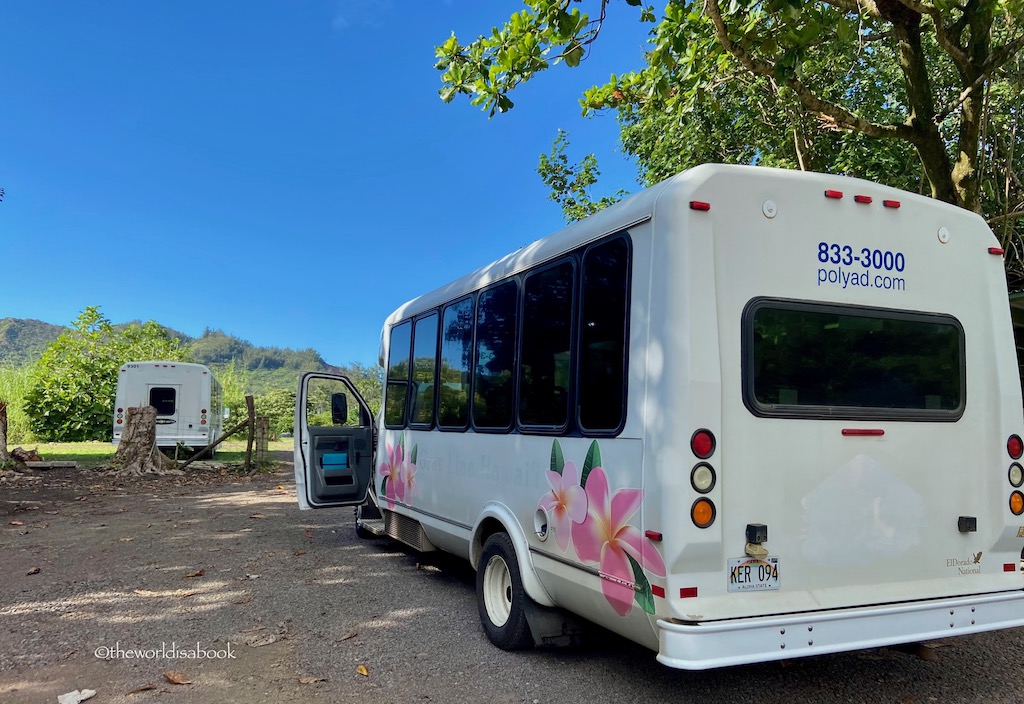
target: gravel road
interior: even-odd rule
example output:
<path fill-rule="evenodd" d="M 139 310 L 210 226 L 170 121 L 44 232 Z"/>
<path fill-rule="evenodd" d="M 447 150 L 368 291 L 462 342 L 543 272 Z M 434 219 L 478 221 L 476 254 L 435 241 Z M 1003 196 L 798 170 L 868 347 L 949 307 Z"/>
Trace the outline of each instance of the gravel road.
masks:
<path fill-rule="evenodd" d="M 58 695 L 78 689 L 97 690 L 93 703 L 419 702 L 593 703 L 613 701 L 787 704 L 794 702 L 997 702 L 1024 702 L 1024 629 L 951 640 L 923 649 L 932 659 L 888 649 L 696 673 L 675 671 L 659 665 L 651 652 L 604 632 L 583 649 L 506 653 L 489 645 L 479 625 L 469 565 L 443 556 L 419 556 L 386 539 L 363 541 L 355 538 L 351 510 L 297 511 L 290 464 L 250 480 L 208 468 L 185 479 L 165 477 L 118 483 L 95 471 L 51 471 L 0 485 L 0 703 L 56 702 Z"/>

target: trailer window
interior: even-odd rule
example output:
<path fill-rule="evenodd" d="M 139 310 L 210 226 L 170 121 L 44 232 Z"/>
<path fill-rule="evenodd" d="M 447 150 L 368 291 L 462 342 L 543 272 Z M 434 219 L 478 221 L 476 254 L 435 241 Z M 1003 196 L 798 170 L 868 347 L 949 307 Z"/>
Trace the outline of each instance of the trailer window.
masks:
<path fill-rule="evenodd" d="M 174 415 L 176 406 L 176 393 L 174 387 L 154 387 L 150 389 L 149 398 L 149 404 L 155 408 L 158 416 L 170 416 Z"/>
<path fill-rule="evenodd" d="M 744 315 L 744 400 L 754 414 L 790 417 L 877 418 L 936 420 L 955 420 L 962 414 L 965 400 L 964 334 L 959 322 L 948 316 L 865 308 L 761 299 L 749 304 Z"/>

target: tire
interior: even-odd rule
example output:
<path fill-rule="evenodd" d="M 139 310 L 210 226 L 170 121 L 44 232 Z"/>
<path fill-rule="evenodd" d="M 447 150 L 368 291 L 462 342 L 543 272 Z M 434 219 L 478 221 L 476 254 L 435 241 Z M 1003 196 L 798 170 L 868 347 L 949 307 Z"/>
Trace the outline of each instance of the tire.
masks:
<path fill-rule="evenodd" d="M 479 614 L 484 631 L 492 644 L 504 650 L 522 650 L 532 647 L 534 643 L 526 615 L 526 608 L 529 598 L 523 586 L 518 562 L 512 542 L 507 533 L 494 533 L 485 541 L 476 576 L 476 589 Z"/>

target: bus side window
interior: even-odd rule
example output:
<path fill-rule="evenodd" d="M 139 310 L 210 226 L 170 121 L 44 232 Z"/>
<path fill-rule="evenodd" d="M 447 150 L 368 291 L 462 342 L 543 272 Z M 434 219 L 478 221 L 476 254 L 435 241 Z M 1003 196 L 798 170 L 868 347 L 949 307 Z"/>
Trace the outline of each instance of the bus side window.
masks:
<path fill-rule="evenodd" d="M 432 427 L 434 420 L 434 403 L 438 324 L 438 315 L 433 313 L 428 316 L 421 318 L 415 322 L 413 345 L 412 374 L 412 406 L 410 416 L 410 425 Z"/>
<path fill-rule="evenodd" d="M 480 294 L 477 312 L 472 416 L 474 428 L 506 431 L 511 427 L 513 419 L 514 395 L 514 367 L 516 343 L 518 286 L 516 280 L 509 280 L 487 290 Z"/>
<path fill-rule="evenodd" d="M 563 428 L 568 424 L 571 369 L 571 349 L 573 324 L 575 269 L 573 260 L 564 260 L 556 265 L 526 275 L 523 287 L 523 316 L 519 379 L 520 388 L 518 418 L 520 425 L 539 427 L 551 430 Z"/>
<path fill-rule="evenodd" d="M 466 298 L 445 307 L 443 314 L 440 353 L 438 401 L 438 425 L 443 428 L 454 429 L 465 429 L 469 421 L 469 398 L 471 371 L 474 308 L 472 298 Z"/>
<path fill-rule="evenodd" d="M 385 426 L 390 427 L 402 427 L 406 426 L 409 391 L 410 358 L 412 321 L 407 321 L 392 328 L 391 335 L 385 395 Z"/>
<path fill-rule="evenodd" d="M 579 423 L 584 432 L 615 432 L 623 425 L 625 417 L 627 347 L 628 343 L 628 311 L 630 271 L 630 247 L 626 237 L 618 237 L 588 249 L 583 256 L 580 329 L 579 398 Z"/>

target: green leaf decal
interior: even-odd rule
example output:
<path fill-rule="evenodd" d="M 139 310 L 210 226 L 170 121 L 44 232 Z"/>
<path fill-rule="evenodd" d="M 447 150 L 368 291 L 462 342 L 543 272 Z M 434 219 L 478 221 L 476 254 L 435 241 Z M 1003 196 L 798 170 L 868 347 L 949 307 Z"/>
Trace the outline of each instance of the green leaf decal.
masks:
<path fill-rule="evenodd" d="M 587 453 L 584 464 L 581 476 L 581 486 L 585 488 L 587 479 L 593 468 L 602 466 L 602 461 L 598 441 L 594 439 Z"/>
<path fill-rule="evenodd" d="M 650 583 L 646 577 L 642 568 L 632 556 L 627 554 L 628 559 L 632 568 L 634 575 L 634 581 L 638 589 L 634 592 L 636 603 L 647 613 L 653 615 L 655 612 L 655 607 L 653 595 Z"/>
<path fill-rule="evenodd" d="M 561 475 L 563 472 L 565 461 L 559 442 L 555 439 L 552 446 L 550 462 L 550 470 L 558 473 Z"/>
<path fill-rule="evenodd" d="M 410 457 L 410 462 L 415 465 L 417 463 L 418 449 L 418 444 L 413 446 Z"/>
<path fill-rule="evenodd" d="M 380 492 L 379 496 L 386 496 L 386 488 L 388 477 L 384 476 L 381 482 L 380 488 Z"/>

